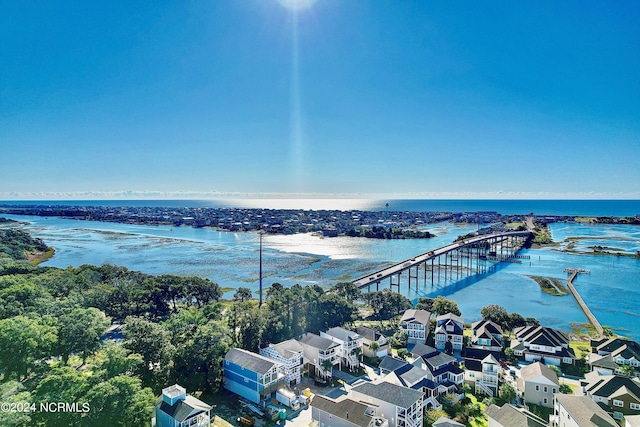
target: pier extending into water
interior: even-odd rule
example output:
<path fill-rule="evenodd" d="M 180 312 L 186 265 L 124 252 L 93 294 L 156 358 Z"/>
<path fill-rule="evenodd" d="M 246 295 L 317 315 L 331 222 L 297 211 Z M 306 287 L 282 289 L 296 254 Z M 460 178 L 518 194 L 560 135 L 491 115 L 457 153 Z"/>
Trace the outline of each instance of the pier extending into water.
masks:
<path fill-rule="evenodd" d="M 564 271 L 571 274 L 567 281 L 568 288 L 571 292 L 582 310 L 590 323 L 593 325 L 600 337 L 604 336 L 604 331 L 601 325 L 577 291 L 573 284 L 573 280 L 581 273 L 585 274 L 589 274 L 590 272 L 586 270 L 580 269 L 569 268 Z"/>
<path fill-rule="evenodd" d="M 517 253 L 531 236 L 529 231 L 517 231 L 491 234 L 467 238 L 422 254 L 374 272 L 353 280 L 354 284 L 361 290 L 366 292 L 379 291 L 383 281 L 388 281 L 389 290 L 400 292 L 402 277 L 407 276 L 406 282 L 409 290 L 414 285 L 417 291 L 421 278 L 425 287 L 429 279 L 432 286 L 442 278 L 446 281 L 457 280 L 475 274 L 485 273 L 497 262 L 505 261 L 518 262 L 521 257 Z"/>

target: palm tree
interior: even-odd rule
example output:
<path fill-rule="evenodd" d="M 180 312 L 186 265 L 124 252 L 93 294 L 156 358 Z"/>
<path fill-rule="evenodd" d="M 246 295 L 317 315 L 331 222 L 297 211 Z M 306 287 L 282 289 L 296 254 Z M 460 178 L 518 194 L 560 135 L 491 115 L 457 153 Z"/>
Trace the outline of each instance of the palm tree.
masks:
<path fill-rule="evenodd" d="M 373 353 L 374 358 L 376 356 L 376 352 L 379 350 L 380 346 L 377 341 L 372 341 L 369 346 L 370 349 Z"/>
<path fill-rule="evenodd" d="M 331 377 L 332 370 L 333 368 L 333 364 L 331 360 L 329 359 L 325 359 L 321 362 L 320 367 L 321 367 L 325 377 Z"/>
<path fill-rule="evenodd" d="M 356 347 L 351 351 L 351 355 L 355 356 L 356 360 L 359 362 L 360 362 L 360 357 L 362 353 L 362 348 L 360 347 Z M 359 363 L 357 364 L 359 365 Z"/>

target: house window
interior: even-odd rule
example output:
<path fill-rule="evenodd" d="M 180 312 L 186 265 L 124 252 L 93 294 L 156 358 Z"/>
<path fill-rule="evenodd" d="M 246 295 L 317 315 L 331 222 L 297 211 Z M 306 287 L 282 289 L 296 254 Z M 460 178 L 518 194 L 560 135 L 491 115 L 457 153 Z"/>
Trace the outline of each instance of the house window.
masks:
<path fill-rule="evenodd" d="M 548 388 L 546 385 L 543 389 L 543 390 L 546 394 L 548 392 Z"/>
<path fill-rule="evenodd" d="M 557 393 L 557 392 L 556 388 L 552 388 L 552 392 L 553 394 Z"/>
<path fill-rule="evenodd" d="M 623 418 L 623 414 L 620 412 L 616 412 L 614 411 L 613 415 L 614 419 L 621 419 Z"/>
<path fill-rule="evenodd" d="M 539 391 L 540 387 L 539 389 L 539 385 L 536 385 L 535 388 L 536 391 Z"/>
<path fill-rule="evenodd" d="M 630 403 L 630 408 L 634 410 L 640 410 L 640 404 L 636 403 Z"/>
<path fill-rule="evenodd" d="M 548 399 L 546 398 L 544 398 L 543 401 L 544 404 L 547 404 L 548 403 Z"/>
<path fill-rule="evenodd" d="M 613 405 L 617 407 L 624 407 L 624 402 L 619 400 L 614 399 L 613 401 Z"/>

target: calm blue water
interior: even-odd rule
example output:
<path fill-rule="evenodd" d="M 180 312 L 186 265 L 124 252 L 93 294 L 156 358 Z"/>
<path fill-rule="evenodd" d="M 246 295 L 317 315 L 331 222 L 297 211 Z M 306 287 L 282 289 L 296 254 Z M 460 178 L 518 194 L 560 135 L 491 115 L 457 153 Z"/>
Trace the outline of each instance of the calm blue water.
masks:
<path fill-rule="evenodd" d="M 19 221 L 29 221 L 23 227 L 56 248 L 56 255 L 46 264 L 63 268 L 72 265 L 113 263 L 152 274 L 196 275 L 210 278 L 225 288 L 243 286 L 258 290 L 258 236 L 253 233 L 227 233 L 205 228 L 175 227 L 160 227 L 36 217 L 9 216 Z M 620 333 L 640 340 L 640 259 L 628 257 L 579 255 L 558 252 L 552 248 L 528 250 L 531 259 L 520 264 L 500 263 L 494 273 L 458 281 L 424 286 L 421 280 L 418 290 L 402 288 L 403 293 L 413 299 L 423 296 L 445 295 L 458 303 L 466 321 L 478 320 L 481 307 L 491 303 L 503 305 L 507 310 L 538 318 L 545 325 L 568 329 L 571 322 L 585 322 L 585 317 L 572 296 L 553 297 L 541 292 L 537 284 L 525 276 L 531 274 L 566 279 L 565 267 L 575 267 L 591 270 L 591 275 L 580 275 L 576 282 L 578 290 L 601 323 L 616 328 Z M 266 236 L 264 240 L 264 255 L 265 287 L 277 281 L 285 285 L 317 283 L 324 286 L 363 275 L 381 267 L 447 244 L 460 235 L 475 229 L 475 225 L 457 225 L 442 223 L 428 227 L 439 237 L 427 240 L 403 240 L 383 241 L 343 237 L 326 239 L 310 235 Z M 552 236 L 565 248 L 568 237 L 582 237 L 576 248 L 585 248 L 596 242 L 602 246 L 617 247 L 631 254 L 640 249 L 640 227 L 630 226 L 562 224 L 551 225 Z M 502 201 L 436 201 L 438 206 L 435 211 L 454 211 L 455 204 L 468 207 L 462 210 L 497 210 Z M 609 202 L 608 212 L 601 204 L 591 209 L 603 209 L 602 215 L 621 215 L 620 209 L 636 209 L 638 201 Z M 548 209 L 558 209 L 558 201 L 550 201 Z M 397 201 L 406 207 L 417 201 Z M 526 201 L 516 201 L 515 206 L 526 206 Z M 582 216 L 595 213 L 576 212 Z M 471 209 L 476 202 L 482 207 Z M 547 214 L 562 214 L 549 210 Z"/>
<path fill-rule="evenodd" d="M 538 215 L 574 215 L 597 216 L 629 216 L 640 215 L 640 200 L 380 200 L 358 199 L 221 199 L 219 200 L 108 200 L 98 201 L 84 200 L 62 201 L 0 201 L 0 205 L 5 204 L 30 204 L 45 205 L 111 206 L 194 207 L 210 207 L 214 208 L 233 207 L 284 209 L 327 209 L 346 210 L 353 209 L 374 211 L 389 210 L 395 211 L 454 212 L 493 211 L 503 214 L 525 214 L 533 212 Z"/>

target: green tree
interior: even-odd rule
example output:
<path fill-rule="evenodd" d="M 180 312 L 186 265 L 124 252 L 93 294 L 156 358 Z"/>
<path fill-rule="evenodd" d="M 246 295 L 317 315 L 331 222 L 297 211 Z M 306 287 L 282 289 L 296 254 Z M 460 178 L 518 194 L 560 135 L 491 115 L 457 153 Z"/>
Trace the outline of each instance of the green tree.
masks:
<path fill-rule="evenodd" d="M 20 404 L 32 404 L 32 393 L 20 382 L 15 380 L 12 380 L 0 383 L 0 402 L 9 404 L 13 403 Z M 27 411 L 19 412 L 0 411 L 0 426 L 7 427 L 21 427 L 33 425 L 31 412 Z"/>
<path fill-rule="evenodd" d="M 161 325 L 141 318 L 131 317 L 126 319 L 123 331 L 125 336 L 124 347 L 134 353 L 142 355 L 143 363 L 140 367 L 138 372 L 142 381 L 143 385 L 160 388 L 166 381 L 173 366 L 172 360 L 176 350 L 170 339 L 170 334 Z"/>
<path fill-rule="evenodd" d="M 90 411 L 86 413 L 87 425 L 92 425 L 127 427 L 144 427 L 148 426 L 155 400 L 153 393 L 149 388 L 142 388 L 140 379 L 121 375 L 98 384 L 91 388 L 86 395 L 86 401 L 89 405 Z"/>
<path fill-rule="evenodd" d="M 457 303 L 442 296 L 438 296 L 433 300 L 432 307 L 432 311 L 437 315 L 443 315 L 449 313 L 459 316 L 462 314 L 458 307 Z"/>
<path fill-rule="evenodd" d="M 54 368 L 37 386 L 33 395 L 33 399 L 36 405 L 44 404 L 54 402 L 82 403 L 85 395 L 90 388 L 89 375 L 67 366 Z M 37 422 L 49 426 L 56 426 L 63 427 L 80 425 L 81 415 L 75 412 L 45 412 L 35 411 L 34 418 Z"/>
<path fill-rule="evenodd" d="M 380 346 L 377 341 L 372 341 L 369 346 L 370 350 L 373 352 L 374 356 L 378 350 L 379 350 Z"/>
<path fill-rule="evenodd" d="M 510 319 L 508 313 L 504 307 L 495 304 L 491 304 L 482 308 L 480 313 L 483 318 L 494 322 L 503 328 L 503 329 L 508 330 L 510 325 L 509 323 Z"/>
<path fill-rule="evenodd" d="M 323 372 L 323 376 L 329 379 L 332 375 L 333 364 L 330 359 L 325 359 L 321 362 L 320 367 L 322 368 Z"/>
<path fill-rule="evenodd" d="M 621 366 L 620 367 L 620 371 L 621 375 L 632 378 L 636 376 L 636 371 L 634 367 L 630 365 L 623 365 Z"/>
<path fill-rule="evenodd" d="M 362 298 L 362 293 L 358 287 L 352 282 L 340 282 L 331 287 L 331 291 L 334 292 L 349 301 L 357 301 Z"/>
<path fill-rule="evenodd" d="M 100 353 L 97 359 L 102 361 L 98 363 L 96 376 L 104 381 L 119 375 L 131 375 L 135 372 L 139 372 L 143 363 L 143 359 L 140 354 L 134 353 L 124 347 L 120 344 L 113 344 L 105 347 Z"/>
<path fill-rule="evenodd" d="M 516 364 L 518 363 L 518 359 L 515 355 L 515 353 L 513 349 L 509 347 L 507 347 L 504 351 L 504 353 L 506 357 L 508 362 L 512 364 Z"/>
<path fill-rule="evenodd" d="M 500 399 L 506 403 L 509 403 L 515 400 L 516 396 L 516 392 L 514 388 L 510 384 L 506 383 L 504 383 L 499 387 L 498 394 L 500 398 Z"/>
<path fill-rule="evenodd" d="M 236 291 L 233 296 L 233 300 L 236 301 L 244 302 L 252 299 L 253 295 L 251 289 L 244 287 L 238 287 Z"/>
<path fill-rule="evenodd" d="M 96 351 L 100 346 L 100 338 L 110 324 L 110 319 L 107 318 L 104 313 L 96 308 L 91 307 L 86 309 L 82 308 L 77 308 L 59 318 L 58 346 L 64 362 L 66 364 L 70 355 L 76 353 L 81 353 L 84 365 L 88 356 Z"/>
<path fill-rule="evenodd" d="M 25 316 L 18 316 L 7 319 L 0 320 L 0 366 L 3 370 L 6 377 L 11 377 L 15 374 L 19 377 L 26 377 L 35 362 L 43 358 L 51 356 L 53 347 L 57 340 L 57 328 L 53 325 L 54 321 L 50 317 L 33 318 Z"/>
<path fill-rule="evenodd" d="M 448 418 L 448 414 L 442 409 L 437 409 L 433 408 L 426 411 L 424 420 L 427 426 L 432 426 L 434 422 L 441 418 L 442 417 Z"/>
<path fill-rule="evenodd" d="M 559 392 L 563 394 L 573 394 L 573 391 L 571 387 L 567 384 L 560 384 L 559 388 Z"/>

